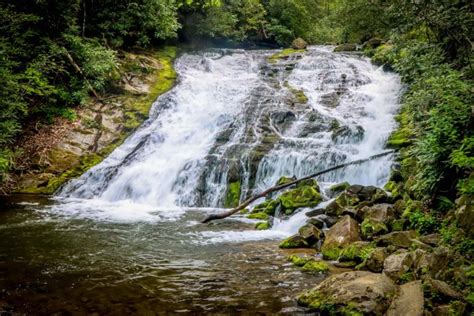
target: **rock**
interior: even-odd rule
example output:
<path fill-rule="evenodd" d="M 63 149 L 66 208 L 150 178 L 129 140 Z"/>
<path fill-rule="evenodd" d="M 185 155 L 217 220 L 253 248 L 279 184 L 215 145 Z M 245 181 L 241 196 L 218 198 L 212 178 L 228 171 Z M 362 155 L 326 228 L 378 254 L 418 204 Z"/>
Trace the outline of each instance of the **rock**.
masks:
<path fill-rule="evenodd" d="M 284 249 L 295 248 L 308 248 L 309 246 L 303 237 L 302 237 L 298 235 L 293 235 L 282 241 L 279 245 L 279 247 Z"/>
<path fill-rule="evenodd" d="M 373 272 L 382 272 L 384 264 L 384 262 L 388 255 L 388 253 L 385 248 L 381 247 L 377 247 L 369 254 L 366 260 L 365 265 L 367 269 Z"/>
<path fill-rule="evenodd" d="M 338 258 L 339 261 L 353 261 L 357 263 L 363 262 L 370 254 L 375 248 L 371 243 L 363 241 L 356 241 L 345 247 L 341 252 Z"/>
<path fill-rule="evenodd" d="M 392 245 L 401 248 L 408 248 L 410 247 L 412 243 L 412 239 L 416 238 L 416 232 L 414 231 L 395 231 L 397 232 L 392 232 L 388 234 L 383 235 L 377 238 L 377 244 L 380 246 L 385 246 Z"/>
<path fill-rule="evenodd" d="M 312 210 L 305 213 L 306 216 L 309 217 L 313 217 L 324 214 L 326 210 L 319 208 Z"/>
<path fill-rule="evenodd" d="M 438 234 L 428 234 L 430 235 L 426 235 L 420 236 L 419 240 L 424 243 L 434 247 L 438 246 L 440 241 L 440 235 Z"/>
<path fill-rule="evenodd" d="M 287 260 L 291 262 L 295 265 L 301 267 L 311 260 L 314 260 L 311 256 L 303 255 L 302 256 L 295 254 L 288 256 Z"/>
<path fill-rule="evenodd" d="M 315 244 L 323 237 L 323 233 L 315 226 L 311 224 L 306 224 L 300 228 L 298 232 L 299 235 L 311 246 Z"/>
<path fill-rule="evenodd" d="M 283 176 L 277 181 L 276 185 L 281 185 L 289 183 L 294 181 L 298 179 L 295 177 L 289 177 Z"/>
<path fill-rule="evenodd" d="M 394 208 L 392 204 L 382 203 L 384 204 L 376 204 L 370 207 L 364 207 L 361 211 L 364 220 L 365 219 L 369 219 L 373 220 L 387 224 L 395 218 L 395 212 Z"/>
<path fill-rule="evenodd" d="M 334 48 L 334 52 L 349 51 L 356 51 L 357 49 L 357 45 L 355 44 L 345 43 L 347 44 L 342 44 L 337 46 Z"/>
<path fill-rule="evenodd" d="M 461 197 L 456 200 L 456 204 L 457 208 L 455 212 L 455 216 L 459 227 L 463 228 L 466 232 L 470 238 L 474 238 L 474 198 L 466 195 L 462 195 Z"/>
<path fill-rule="evenodd" d="M 340 218 L 338 222 L 327 231 L 324 242 L 322 246 L 322 252 L 324 257 L 332 260 L 336 260 L 344 247 L 356 241 L 360 241 L 361 240 L 359 232 L 359 224 L 353 219 L 349 216 L 345 216 Z"/>
<path fill-rule="evenodd" d="M 397 316 L 401 315 L 408 316 L 422 316 L 423 314 L 424 299 L 422 285 L 421 281 L 414 281 L 407 283 L 400 286 L 399 291 L 397 295 L 393 300 L 387 312 L 386 316 Z"/>
<path fill-rule="evenodd" d="M 294 49 L 306 49 L 308 44 L 307 43 L 306 41 L 301 38 L 296 38 L 292 43 L 291 47 Z"/>
<path fill-rule="evenodd" d="M 452 316 L 465 315 L 466 309 L 466 304 L 462 302 L 458 301 L 453 301 L 451 304 L 447 305 L 442 305 L 436 306 L 433 310 L 432 315 L 435 316 Z"/>
<path fill-rule="evenodd" d="M 372 239 L 372 237 L 377 235 L 384 234 L 388 232 L 388 229 L 386 225 L 381 221 L 375 219 L 369 218 L 365 218 L 361 225 L 361 232 L 364 239 Z"/>
<path fill-rule="evenodd" d="M 383 273 L 389 277 L 393 280 L 397 280 L 401 278 L 403 274 L 409 271 L 413 264 L 413 258 L 411 253 L 404 251 L 399 251 L 392 254 L 385 259 Z"/>
<path fill-rule="evenodd" d="M 302 187 L 298 187 L 283 193 L 278 199 L 280 201 L 283 211 L 288 215 L 292 214 L 296 209 L 303 207 L 314 207 L 322 201 L 322 198 L 317 189 L 312 186 L 304 186 Z"/>
<path fill-rule="evenodd" d="M 370 49 L 374 49 L 381 45 L 383 42 L 383 40 L 379 38 L 372 38 L 362 44 L 362 48 L 363 50 Z"/>
<path fill-rule="evenodd" d="M 258 230 L 266 230 L 270 228 L 270 225 L 268 221 L 264 221 L 266 222 L 262 222 L 256 223 L 255 228 Z"/>
<path fill-rule="evenodd" d="M 327 205 L 325 209 L 325 213 L 329 215 L 338 216 L 342 215 L 342 214 L 346 208 L 350 208 L 358 204 L 360 201 L 356 194 L 355 194 L 348 192 L 343 192 L 333 201 Z"/>
<path fill-rule="evenodd" d="M 424 287 L 426 291 L 431 293 L 432 297 L 434 297 L 438 300 L 442 301 L 459 300 L 463 300 L 463 295 L 450 287 L 446 282 L 440 280 L 436 280 L 431 278 L 426 278 L 424 282 Z"/>
<path fill-rule="evenodd" d="M 309 224 L 313 225 L 320 229 L 321 229 L 325 226 L 325 222 L 321 219 L 317 217 L 313 217 L 313 218 L 308 219 L 306 223 Z"/>
<path fill-rule="evenodd" d="M 315 273 L 327 272 L 329 269 L 329 265 L 325 262 L 324 261 L 310 260 L 303 266 L 302 270 L 306 272 L 317 272 Z"/>
<path fill-rule="evenodd" d="M 328 312 L 328 309 L 340 314 L 344 311 L 362 314 L 381 315 L 386 311 L 389 305 L 391 296 L 395 294 L 396 290 L 396 286 L 392 280 L 382 274 L 378 274 L 366 271 L 352 271 L 334 275 L 329 277 L 314 288 L 301 294 L 297 299 L 299 304 L 308 307 L 312 310 L 323 312 Z"/>
<path fill-rule="evenodd" d="M 411 247 L 412 249 L 416 249 L 431 250 L 432 248 L 432 247 L 424 243 L 419 240 L 415 239 L 412 239 L 412 243 Z"/>
<path fill-rule="evenodd" d="M 277 200 L 268 200 L 256 206 L 252 209 L 252 213 L 265 213 L 269 215 L 274 215 L 276 210 L 279 206 L 279 201 Z"/>
<path fill-rule="evenodd" d="M 341 183 L 340 183 L 333 185 L 329 188 L 329 190 L 335 193 L 338 193 L 343 191 L 347 189 L 351 185 L 347 182 L 343 182 Z"/>
<path fill-rule="evenodd" d="M 269 218 L 269 215 L 263 212 L 258 212 L 256 213 L 251 213 L 247 215 L 247 218 L 251 219 L 266 220 Z"/>

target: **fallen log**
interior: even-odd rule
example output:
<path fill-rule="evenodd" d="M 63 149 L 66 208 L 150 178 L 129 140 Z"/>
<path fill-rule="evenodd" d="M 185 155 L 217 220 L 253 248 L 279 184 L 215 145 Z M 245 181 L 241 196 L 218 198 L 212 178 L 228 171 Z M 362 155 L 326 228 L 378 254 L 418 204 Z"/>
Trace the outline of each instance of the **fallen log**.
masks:
<path fill-rule="evenodd" d="M 246 200 L 236 207 L 226 212 L 221 213 L 217 214 L 211 214 L 206 217 L 201 223 L 207 223 L 214 220 L 221 219 L 228 217 L 247 207 L 249 205 L 256 200 L 266 196 L 271 193 L 287 188 L 300 182 L 306 180 L 319 176 L 332 171 L 347 167 L 351 165 L 363 163 L 384 156 L 391 154 L 395 152 L 394 150 L 390 150 L 382 153 L 371 156 L 367 158 L 349 162 L 326 169 L 296 180 L 283 184 L 271 187 L 263 192 L 257 194 L 250 197 Z"/>

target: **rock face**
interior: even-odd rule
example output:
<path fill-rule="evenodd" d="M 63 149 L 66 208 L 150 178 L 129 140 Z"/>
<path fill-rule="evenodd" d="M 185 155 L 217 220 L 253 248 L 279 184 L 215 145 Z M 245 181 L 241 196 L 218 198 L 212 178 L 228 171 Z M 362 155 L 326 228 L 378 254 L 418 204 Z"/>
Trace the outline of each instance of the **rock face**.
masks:
<path fill-rule="evenodd" d="M 325 240 L 322 246 L 322 253 L 325 258 L 334 260 L 337 259 L 340 253 L 345 246 L 357 241 L 361 240 L 359 232 L 359 224 L 353 219 L 347 215 L 342 217 L 341 217 L 339 221 L 333 226 L 329 230 L 326 234 Z"/>
<path fill-rule="evenodd" d="M 343 310 L 357 313 L 381 315 L 386 311 L 390 302 L 390 298 L 396 293 L 396 286 L 392 280 L 384 275 L 365 271 L 353 271 L 330 276 L 313 289 L 306 292 L 298 297 L 298 303 L 311 309 L 327 313 L 330 309 L 340 314 Z"/>
<path fill-rule="evenodd" d="M 423 311 L 424 299 L 422 285 L 421 281 L 413 281 L 400 286 L 398 295 L 394 298 L 387 312 L 386 316 L 397 316 L 401 315 L 408 316 L 419 316 L 423 315 Z"/>
<path fill-rule="evenodd" d="M 294 49 L 306 49 L 308 44 L 307 43 L 306 41 L 301 38 L 296 38 L 292 43 L 291 47 Z"/>
<path fill-rule="evenodd" d="M 412 239 L 416 238 L 416 234 L 417 235 L 415 231 L 396 231 L 382 236 L 381 236 L 377 239 L 377 243 L 381 246 L 385 246 L 392 245 L 396 247 L 404 248 L 408 248 L 410 247 L 412 243 Z"/>

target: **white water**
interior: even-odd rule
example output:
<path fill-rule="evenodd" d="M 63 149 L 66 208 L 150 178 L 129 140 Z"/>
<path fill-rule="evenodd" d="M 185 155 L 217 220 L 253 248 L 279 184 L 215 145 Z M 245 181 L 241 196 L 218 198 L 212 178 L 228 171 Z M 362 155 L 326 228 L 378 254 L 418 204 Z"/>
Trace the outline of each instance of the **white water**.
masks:
<path fill-rule="evenodd" d="M 314 47 L 300 60 L 289 59 L 270 66 L 265 60 L 273 51 L 251 51 L 235 50 L 201 54 L 185 54 L 177 60 L 176 67 L 180 79 L 176 87 L 155 102 L 149 120 L 106 159 L 79 178 L 66 185 L 58 196 L 64 202 L 54 208 L 73 216 L 112 221 L 159 221 L 176 220 L 191 207 L 221 207 L 225 196 L 227 183 L 237 175 L 242 185 L 242 194 L 271 186 L 283 175 L 300 177 L 337 164 L 367 157 L 383 151 L 386 139 L 395 126 L 393 117 L 398 107 L 399 78 L 371 64 L 366 58 L 332 53 L 330 47 Z M 387 180 L 392 157 L 386 157 L 330 173 L 318 180 L 328 183 L 344 181 L 367 185 L 381 185 Z M 202 232 L 204 242 L 246 241 L 267 238 L 280 238 L 296 232 L 306 219 L 301 211 L 288 220 L 276 223 L 270 231 L 238 231 Z M 251 158 L 268 135 L 277 136 L 277 141 L 269 146 L 255 167 Z M 290 90 L 284 87 L 286 82 L 295 89 L 303 90 L 309 100 L 308 104 L 292 104 Z M 337 107 L 329 107 L 322 102 L 323 96 L 338 91 L 341 96 Z M 277 125 L 274 114 L 292 112 L 293 120 Z M 334 123 L 344 130 L 345 135 L 334 137 Z M 275 75 L 267 75 L 269 66 Z"/>

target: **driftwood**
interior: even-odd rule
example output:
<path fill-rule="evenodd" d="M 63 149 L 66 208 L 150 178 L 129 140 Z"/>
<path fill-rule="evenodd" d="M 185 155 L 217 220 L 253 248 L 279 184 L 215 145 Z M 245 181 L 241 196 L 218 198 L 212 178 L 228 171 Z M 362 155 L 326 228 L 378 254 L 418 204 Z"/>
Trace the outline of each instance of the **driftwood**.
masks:
<path fill-rule="evenodd" d="M 372 160 L 395 152 L 394 150 L 390 150 L 382 153 L 371 156 L 367 158 L 349 162 L 329 168 L 307 176 L 287 183 L 271 187 L 263 192 L 257 194 L 250 197 L 246 200 L 236 207 L 226 212 L 218 214 L 211 214 L 204 219 L 201 223 L 207 223 L 214 220 L 221 219 L 228 217 L 247 207 L 249 205 L 256 200 L 266 196 L 271 193 L 278 191 L 299 183 L 299 182 L 313 178 L 335 170 L 350 166 L 351 165 L 358 164 Z"/>

